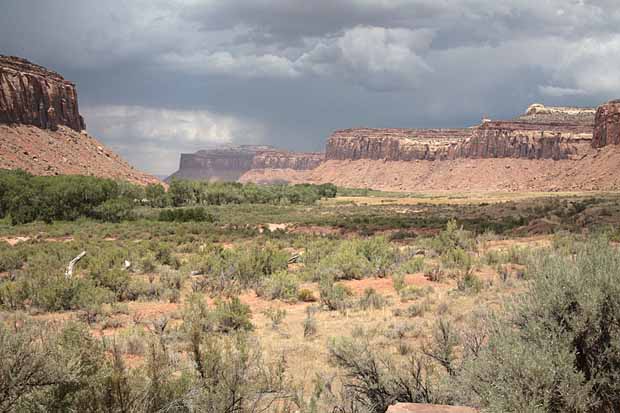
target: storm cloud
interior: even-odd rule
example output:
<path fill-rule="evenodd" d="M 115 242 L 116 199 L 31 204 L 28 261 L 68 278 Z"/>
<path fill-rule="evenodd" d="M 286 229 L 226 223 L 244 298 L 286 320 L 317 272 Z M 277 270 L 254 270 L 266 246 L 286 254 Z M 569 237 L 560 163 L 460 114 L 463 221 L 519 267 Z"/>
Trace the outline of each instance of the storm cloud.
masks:
<path fill-rule="evenodd" d="M 223 143 L 265 143 L 296 150 L 320 150 L 332 130 L 349 127 L 444 127 L 473 125 L 484 115 L 497 118 L 513 117 L 531 103 L 592 106 L 620 95 L 620 11 L 615 0 L 174 0 L 93 1 L 85 0 L 4 0 L 0 17 L 0 53 L 18 55 L 55 70 L 77 83 L 82 110 L 90 132 L 142 169 L 162 176 L 175 170 L 179 154 Z"/>

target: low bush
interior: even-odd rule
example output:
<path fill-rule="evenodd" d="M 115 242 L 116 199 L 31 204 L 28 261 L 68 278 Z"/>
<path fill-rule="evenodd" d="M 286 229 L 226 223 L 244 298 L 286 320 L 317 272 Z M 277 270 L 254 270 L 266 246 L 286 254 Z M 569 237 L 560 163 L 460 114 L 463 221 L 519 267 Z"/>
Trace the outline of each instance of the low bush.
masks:
<path fill-rule="evenodd" d="M 401 263 L 398 268 L 398 271 L 407 274 L 412 274 L 417 273 L 423 271 L 425 262 L 423 256 L 415 256 Z"/>
<path fill-rule="evenodd" d="M 387 303 L 387 299 L 372 288 L 366 288 L 363 294 L 360 298 L 358 303 L 360 308 L 364 310 L 375 309 L 381 309 L 385 307 Z"/>
<path fill-rule="evenodd" d="M 286 309 L 273 308 L 271 307 L 265 310 L 264 310 L 263 314 L 271 321 L 271 325 L 273 329 L 277 329 L 284 320 L 287 314 Z"/>
<path fill-rule="evenodd" d="M 516 412 L 615 412 L 620 404 L 620 382 L 618 378 L 620 362 L 620 253 L 602 238 L 580 245 L 574 258 L 554 253 L 539 256 L 532 264 L 531 275 L 532 282 L 528 292 L 519 298 L 504 315 L 490 323 L 488 343 L 469 361 L 459 382 L 463 384 L 463 397 L 491 411 Z"/>
<path fill-rule="evenodd" d="M 201 207 L 196 207 L 194 208 L 183 208 L 167 209 L 163 210 L 159 213 L 158 220 L 165 222 L 206 222 L 211 223 L 216 222 L 216 217 L 205 208 Z"/>
<path fill-rule="evenodd" d="M 242 304 L 238 297 L 234 297 L 227 300 L 216 300 L 214 309 L 213 309 L 211 318 L 216 326 L 217 331 L 226 333 L 234 331 L 248 331 L 253 329 L 253 326 L 251 322 L 251 312 L 249 306 Z"/>
<path fill-rule="evenodd" d="M 308 313 L 306 317 L 304 320 L 303 324 L 304 338 L 309 338 L 314 336 L 317 334 L 318 330 L 316 319 L 313 315 L 309 314 Z"/>
<path fill-rule="evenodd" d="M 256 291 L 257 295 L 271 299 L 280 299 L 289 302 L 293 302 L 298 299 L 299 291 L 299 282 L 296 275 L 292 274 L 285 270 L 281 270 L 271 275 L 264 277 Z"/>
<path fill-rule="evenodd" d="M 342 311 L 351 306 L 350 297 L 353 295 L 351 290 L 342 284 L 336 282 L 332 277 L 326 276 L 319 282 L 320 296 L 320 303 L 330 311 Z"/>
<path fill-rule="evenodd" d="M 317 301 L 317 300 L 314 294 L 311 290 L 304 288 L 303 288 L 299 290 L 298 297 L 297 297 L 299 301 L 306 302 L 313 302 Z"/>

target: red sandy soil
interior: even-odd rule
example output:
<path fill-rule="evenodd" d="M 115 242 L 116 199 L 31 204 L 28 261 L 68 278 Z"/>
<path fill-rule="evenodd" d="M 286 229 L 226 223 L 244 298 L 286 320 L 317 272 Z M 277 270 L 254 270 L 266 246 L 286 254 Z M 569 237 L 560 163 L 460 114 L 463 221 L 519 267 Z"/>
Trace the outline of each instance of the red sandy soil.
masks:
<path fill-rule="evenodd" d="M 417 161 L 347 160 L 342 161 L 330 160 L 310 171 L 280 170 L 252 170 L 246 173 L 240 178 L 240 182 L 263 182 L 277 180 L 285 180 L 292 183 L 331 183 L 346 187 L 360 187 L 391 191 L 442 190 L 475 191 L 568 191 L 613 190 L 620 189 L 620 175 L 617 170 L 620 160 L 620 146 L 608 146 L 601 149 L 591 149 L 579 160 L 532 160 L 509 158 L 461 159 L 446 161 Z"/>
<path fill-rule="evenodd" d="M 104 146 L 94 138 L 84 132 L 80 133 L 66 127 L 60 127 L 58 131 L 47 130 L 32 126 L 18 125 L 0 125 L 0 169 L 22 169 L 36 175 L 59 175 L 63 174 L 95 176 L 129 181 L 133 183 L 144 185 L 151 183 L 160 183 L 158 179 L 135 169 L 114 152 Z"/>

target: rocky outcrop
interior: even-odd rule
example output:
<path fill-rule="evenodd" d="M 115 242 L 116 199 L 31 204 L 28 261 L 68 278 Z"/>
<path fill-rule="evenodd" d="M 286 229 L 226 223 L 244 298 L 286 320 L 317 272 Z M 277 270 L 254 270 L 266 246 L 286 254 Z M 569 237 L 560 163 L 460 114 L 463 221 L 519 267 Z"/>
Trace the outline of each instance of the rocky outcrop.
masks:
<path fill-rule="evenodd" d="M 252 169 L 281 169 L 304 170 L 310 170 L 315 168 L 323 162 L 325 156 L 323 153 L 309 152 L 268 151 L 257 152 L 252 163 Z"/>
<path fill-rule="evenodd" d="M 381 159 L 398 161 L 429 160 L 441 159 L 446 156 L 448 149 L 454 147 L 463 141 L 471 132 L 465 129 L 374 129 L 364 128 L 362 129 L 350 129 L 337 131 L 331 135 L 327 142 L 326 151 L 326 160 L 335 160 Z"/>
<path fill-rule="evenodd" d="M 516 119 L 522 122 L 545 123 L 560 123 L 579 124 L 589 126 L 593 126 L 596 109 L 594 108 L 566 107 L 551 107 L 536 103 L 529 106 L 525 113 Z"/>
<path fill-rule="evenodd" d="M 79 114 L 76 88 L 74 84 L 66 80 L 60 75 L 21 58 L 4 56 L 0 55 L 0 123 L 33 125 L 44 129 L 57 130 L 59 126 L 63 125 L 77 131 L 82 131 L 85 127 L 83 119 Z"/>
<path fill-rule="evenodd" d="M 592 146 L 596 148 L 600 148 L 609 145 L 616 145 L 620 144 L 620 100 L 614 100 L 600 106 L 596 111 L 594 131 L 593 135 Z"/>
<path fill-rule="evenodd" d="M 591 125 L 556 122 L 538 123 L 515 121 L 485 121 L 480 125 L 472 128 L 454 129 L 350 129 L 335 132 L 327 141 L 326 160 L 381 159 L 391 161 L 434 160 L 451 160 L 459 158 L 513 158 L 536 159 L 566 159 L 578 154 L 580 150 L 590 145 L 592 134 Z"/>
<path fill-rule="evenodd" d="M 83 118 L 79 114 L 76 88 L 74 84 L 64 79 L 61 75 L 17 57 L 0 56 L 0 169 L 21 169 L 36 175 L 61 175 L 70 174 L 95 176 L 129 181 L 138 184 L 159 183 L 158 179 L 135 169 L 119 156 L 86 132 Z"/>
<path fill-rule="evenodd" d="M 238 146 L 199 151 L 193 154 L 181 154 L 180 169 L 168 178 L 193 179 L 217 181 L 236 181 L 245 173 L 254 169 L 280 169 L 307 170 L 315 168 L 322 162 L 324 155 L 320 153 L 302 153 L 282 151 L 269 146 L 242 145 Z"/>

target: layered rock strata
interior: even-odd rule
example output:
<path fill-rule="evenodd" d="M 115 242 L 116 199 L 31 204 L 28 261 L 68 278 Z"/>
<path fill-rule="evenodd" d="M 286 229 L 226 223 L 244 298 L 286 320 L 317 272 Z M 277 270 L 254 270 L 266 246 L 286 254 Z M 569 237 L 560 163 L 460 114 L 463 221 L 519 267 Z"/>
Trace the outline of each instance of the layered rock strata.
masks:
<path fill-rule="evenodd" d="M 596 112 L 594 132 L 593 134 L 592 147 L 599 148 L 609 145 L 616 145 L 620 144 L 620 100 L 614 100 L 600 106 Z"/>
<path fill-rule="evenodd" d="M 17 57 L 0 56 L 0 123 L 33 125 L 44 129 L 57 130 L 59 126 L 66 126 L 76 131 L 82 131 L 85 127 L 84 121 L 79 113 L 76 88 L 74 84 L 64 79 L 61 75 Z"/>
<path fill-rule="evenodd" d="M 256 169 L 276 169 L 307 170 L 315 168 L 323 161 L 324 155 L 320 153 L 303 153 L 283 151 L 267 146 L 243 145 L 239 146 L 199 151 L 193 154 L 181 154 L 180 169 L 169 178 L 194 179 L 217 181 L 236 181 L 246 172 Z"/>
<path fill-rule="evenodd" d="M 579 153 L 581 148 L 589 147 L 592 137 L 592 126 L 557 122 L 549 123 L 536 123 L 516 121 L 485 121 L 477 127 L 458 129 L 349 129 L 335 132 L 327 141 L 326 160 L 382 159 L 392 161 L 431 160 L 451 160 L 459 158 L 490 158 L 567 159 Z"/>
<path fill-rule="evenodd" d="M 281 169 L 304 170 L 310 170 L 315 168 L 321 164 L 324 160 L 324 153 L 312 152 L 291 152 L 276 150 L 269 151 L 258 152 L 255 156 L 252 163 L 252 169 Z"/>

